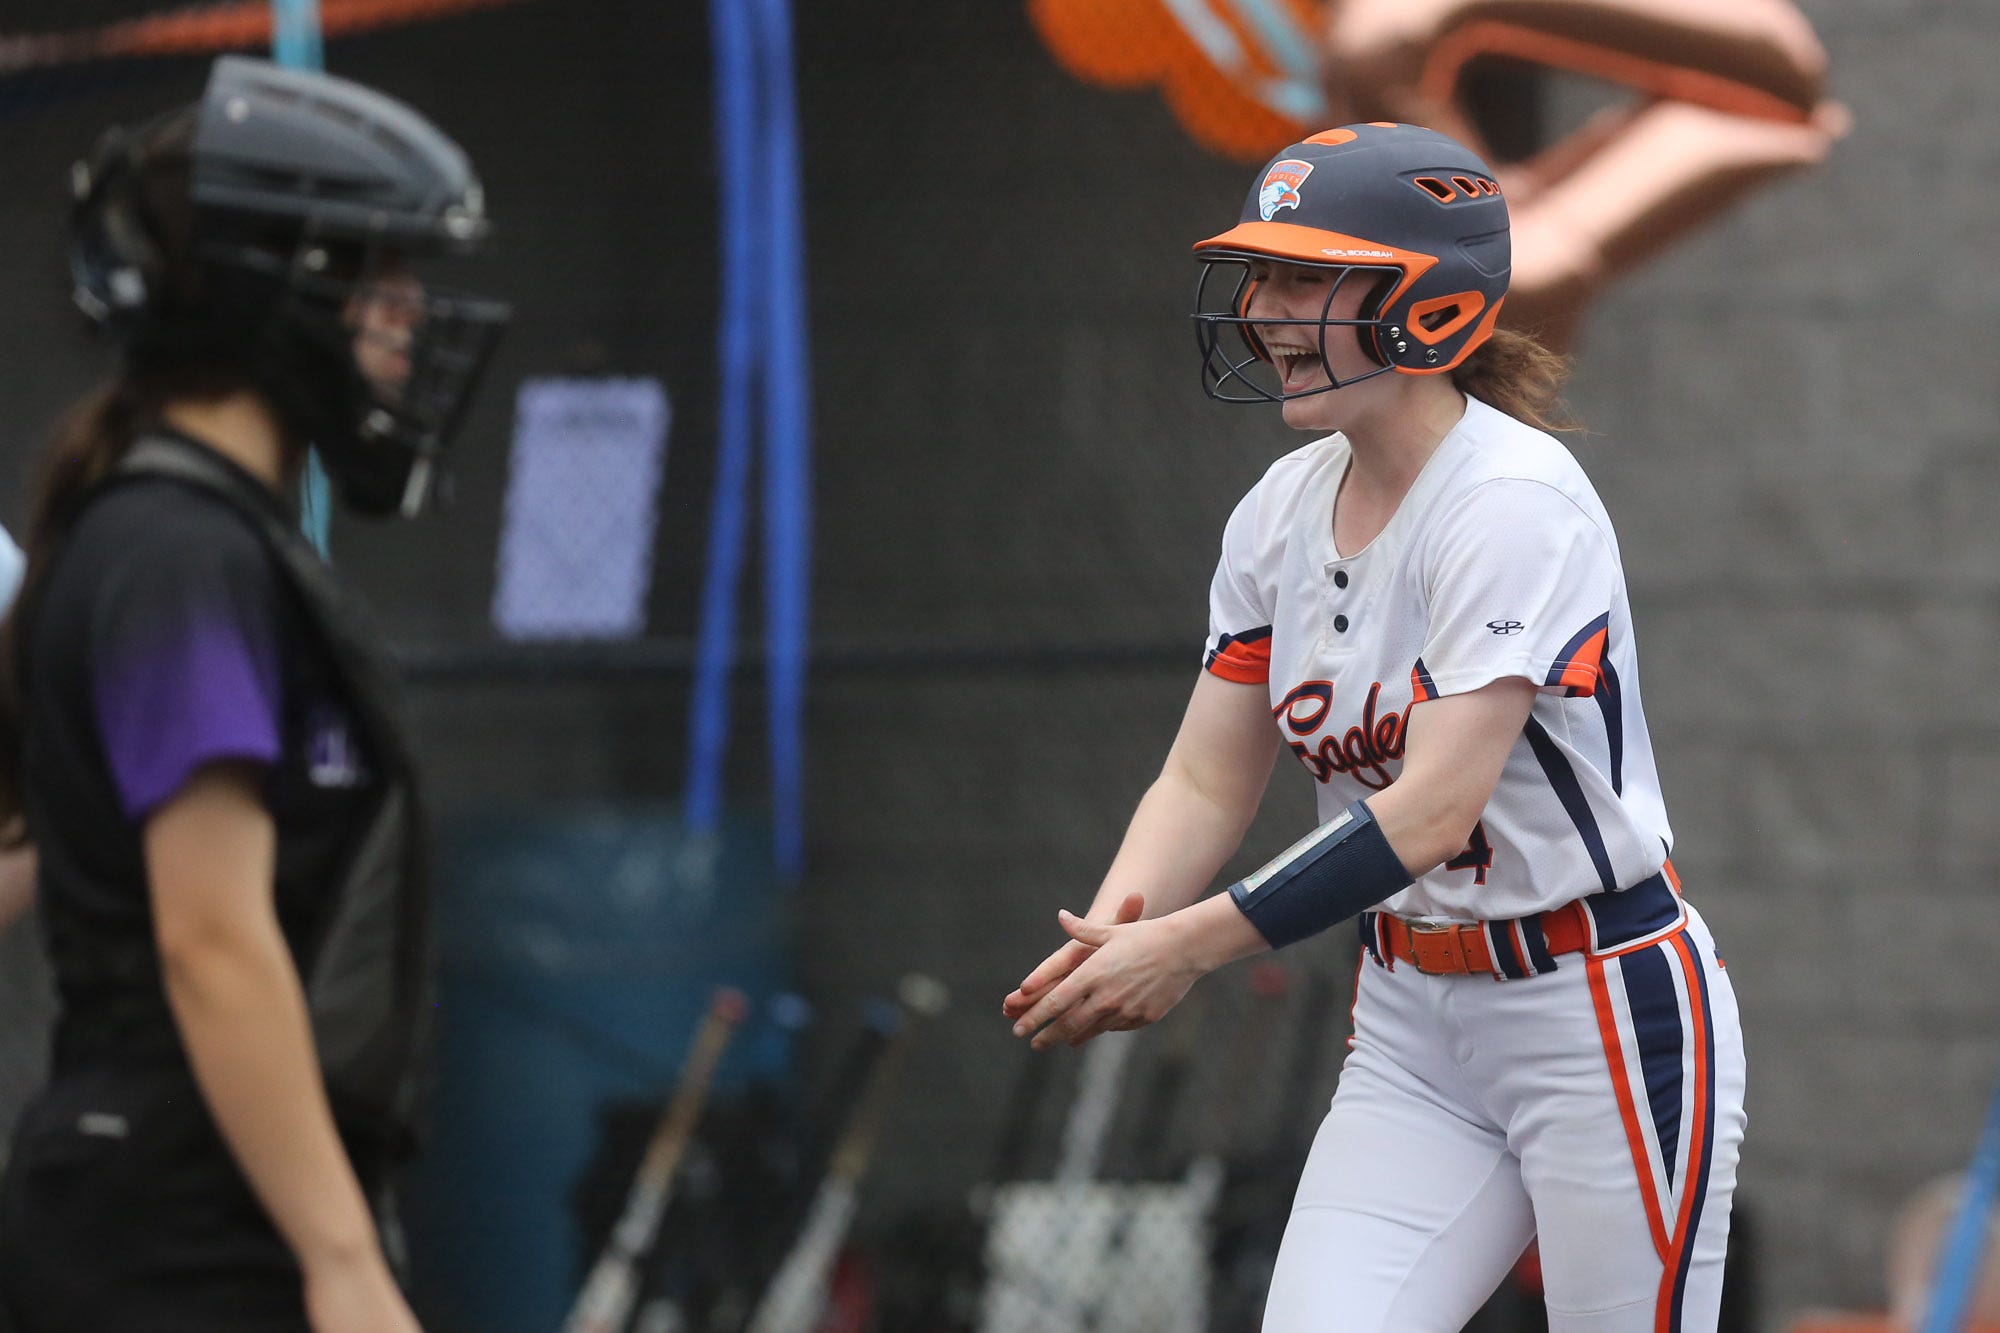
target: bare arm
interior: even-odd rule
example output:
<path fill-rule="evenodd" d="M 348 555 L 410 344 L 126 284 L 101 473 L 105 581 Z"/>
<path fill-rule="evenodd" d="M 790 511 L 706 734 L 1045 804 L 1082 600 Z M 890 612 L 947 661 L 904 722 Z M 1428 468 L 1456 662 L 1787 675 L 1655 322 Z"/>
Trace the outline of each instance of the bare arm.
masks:
<path fill-rule="evenodd" d="M 319 1072 L 301 981 L 279 926 L 274 903 L 275 829 L 257 790 L 255 769 L 220 763 L 203 768 L 147 821 L 144 849 L 166 994 L 204 1097 L 236 1159 L 304 1271 L 314 1329 L 416 1329 L 390 1277 L 363 1193 L 338 1137 Z"/>
<path fill-rule="evenodd" d="M 1462 851 L 1494 791 L 1509 753 L 1524 729 L 1536 695 L 1536 687 L 1524 678 L 1506 677 L 1474 691 L 1424 702 L 1410 710 L 1402 773 L 1391 786 L 1367 799 L 1369 809 L 1411 876 L 1420 877 Z"/>
<path fill-rule="evenodd" d="M 1218 895 L 1150 920 L 1132 920 L 1129 912 L 1107 921 L 1064 919 L 1074 947 L 1089 951 L 1058 971 L 1056 954 L 1006 1002 L 1017 1035 L 1031 1035 L 1038 1050 L 1060 1042 L 1079 1044 L 1102 1032 L 1142 1026 L 1164 1016 L 1199 976 L 1269 946 L 1228 896 Z M 1460 852 L 1496 787 L 1507 756 L 1525 725 L 1536 689 L 1525 679 L 1507 678 L 1466 694 L 1427 702 L 1412 711 L 1402 773 L 1390 787 L 1369 798 L 1368 805 L 1388 842 L 1414 878 Z"/>

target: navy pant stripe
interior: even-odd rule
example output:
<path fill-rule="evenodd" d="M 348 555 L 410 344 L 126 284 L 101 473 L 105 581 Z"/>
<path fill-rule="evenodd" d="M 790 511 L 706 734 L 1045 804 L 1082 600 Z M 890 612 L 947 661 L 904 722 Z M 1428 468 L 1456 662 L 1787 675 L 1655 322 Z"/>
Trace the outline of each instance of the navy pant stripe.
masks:
<path fill-rule="evenodd" d="M 1662 950 L 1671 950 L 1671 943 L 1628 954 L 1619 960 L 1647 1095 L 1670 1189 L 1674 1176 L 1681 1123 L 1684 1044 L 1682 1015 L 1669 963 Z"/>
<path fill-rule="evenodd" d="M 1715 1129 L 1715 1047 L 1713 1017 L 1705 971 L 1699 950 L 1694 941 L 1683 936 L 1693 965 L 1686 967 L 1690 1003 L 1699 1005 L 1704 1075 L 1704 1103 L 1707 1113 L 1698 1161 L 1690 1164 L 1688 1187 L 1695 1191 L 1687 1229 L 1674 1282 L 1669 1329 L 1681 1330 L 1685 1288 L 1700 1227 L 1710 1175 Z"/>

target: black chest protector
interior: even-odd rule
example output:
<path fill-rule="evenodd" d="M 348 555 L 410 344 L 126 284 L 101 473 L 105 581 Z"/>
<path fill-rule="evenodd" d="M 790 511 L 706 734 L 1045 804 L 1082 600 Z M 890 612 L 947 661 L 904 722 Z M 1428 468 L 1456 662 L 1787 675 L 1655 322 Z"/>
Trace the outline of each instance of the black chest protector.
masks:
<path fill-rule="evenodd" d="M 430 1011 L 429 913 L 419 800 L 407 745 L 400 688 L 371 617 L 302 535 L 241 477 L 207 453 L 163 435 L 137 441 L 113 478 L 162 477 L 193 485 L 229 504 L 255 528 L 295 596 L 309 633 L 317 642 L 343 688 L 380 778 L 379 796 L 336 861 L 340 867 L 296 948 L 322 1073 L 337 1117 L 378 1137 L 383 1146 L 407 1143 L 413 1131 L 419 1072 L 427 1042 Z"/>

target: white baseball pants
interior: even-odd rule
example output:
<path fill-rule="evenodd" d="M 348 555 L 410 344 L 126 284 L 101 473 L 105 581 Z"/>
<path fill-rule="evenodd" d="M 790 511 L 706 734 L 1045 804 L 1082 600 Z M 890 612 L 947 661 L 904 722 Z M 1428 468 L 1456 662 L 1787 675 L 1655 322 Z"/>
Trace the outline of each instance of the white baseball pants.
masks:
<path fill-rule="evenodd" d="M 1556 971 L 1519 980 L 1422 975 L 1405 962 L 1386 969 L 1363 953 L 1350 1054 L 1301 1178 L 1267 1302 L 1263 1333 L 1457 1333 L 1538 1235 L 1551 1333 L 1694 1333 L 1715 1329 L 1744 1111 L 1745 1063 L 1735 999 L 1705 926 L 1690 906 L 1685 928 L 1652 943 L 1599 955 L 1561 954 Z"/>

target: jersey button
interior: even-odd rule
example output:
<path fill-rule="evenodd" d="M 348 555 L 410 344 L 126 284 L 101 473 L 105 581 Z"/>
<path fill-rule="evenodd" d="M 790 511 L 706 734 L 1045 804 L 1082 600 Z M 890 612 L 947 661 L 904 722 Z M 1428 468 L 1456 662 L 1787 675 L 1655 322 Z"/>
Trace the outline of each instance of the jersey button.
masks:
<path fill-rule="evenodd" d="M 1335 571 L 1334 578 L 1335 587 L 1344 589 L 1348 586 L 1349 580 L 1348 574 L 1343 570 Z"/>
<path fill-rule="evenodd" d="M 1346 632 L 1349 623 L 1347 617 L 1343 615 L 1336 615 L 1333 622 L 1335 630 L 1342 633 Z"/>

